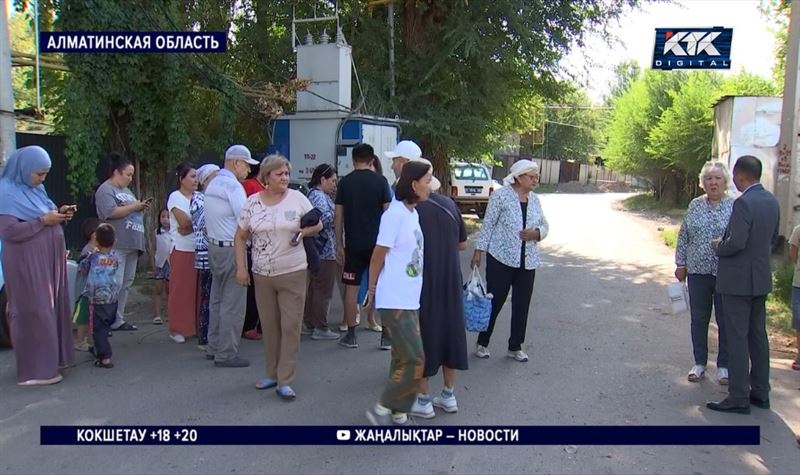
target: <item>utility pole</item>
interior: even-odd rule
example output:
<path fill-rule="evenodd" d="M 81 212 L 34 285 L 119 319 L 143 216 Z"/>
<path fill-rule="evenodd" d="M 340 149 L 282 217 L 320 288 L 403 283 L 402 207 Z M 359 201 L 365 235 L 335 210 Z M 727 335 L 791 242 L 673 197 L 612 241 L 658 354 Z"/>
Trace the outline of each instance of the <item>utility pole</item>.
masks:
<path fill-rule="evenodd" d="M 388 11 L 387 12 L 387 17 L 389 37 L 389 64 L 390 86 L 390 98 L 395 98 L 395 66 L 394 35 L 394 3 L 393 1 L 387 4 Z"/>
<path fill-rule="evenodd" d="M 16 148 L 15 144 L 14 107 L 12 80 L 10 33 L 8 23 L 8 13 L 7 8 L 8 2 L 0 1 L 0 44 L 0 171 L 4 167 L 5 163 Z"/>
<path fill-rule="evenodd" d="M 783 97 L 780 140 L 778 146 L 778 173 L 789 171 L 789 187 L 782 202 L 781 219 L 782 223 L 781 234 L 788 238 L 793 228 L 800 223 L 800 73 L 800 0 L 792 0 L 790 17 Z"/>

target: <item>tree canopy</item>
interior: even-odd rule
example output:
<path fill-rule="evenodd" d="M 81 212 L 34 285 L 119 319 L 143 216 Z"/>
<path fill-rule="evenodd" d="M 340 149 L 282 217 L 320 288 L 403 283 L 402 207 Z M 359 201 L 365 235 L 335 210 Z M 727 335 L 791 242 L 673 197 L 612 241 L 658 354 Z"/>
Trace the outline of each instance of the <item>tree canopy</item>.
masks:
<path fill-rule="evenodd" d="M 614 107 L 606 129 L 608 139 L 604 152 L 608 165 L 621 172 L 640 175 L 650 179 L 659 197 L 677 202 L 694 196 L 697 190 L 695 177 L 704 162 L 710 160 L 713 125 L 713 105 L 722 97 L 728 95 L 777 95 L 779 90 L 771 81 L 746 72 L 725 78 L 718 73 L 705 71 L 659 71 L 649 70 L 630 84 L 626 90 L 613 101 Z"/>
<path fill-rule="evenodd" d="M 255 150 L 264 150 L 269 139 L 269 119 L 291 105 L 296 63 L 289 39 L 292 9 L 301 17 L 331 12 L 334 0 L 297 1 L 289 0 L 158 1 L 148 0 L 42 0 L 40 8 L 56 30 L 85 31 L 221 30 L 229 32 L 229 55 L 64 55 L 70 70 L 63 82 L 63 104 L 56 123 L 67 138 L 73 188 L 77 193 L 89 192 L 97 159 L 107 150 L 123 151 L 139 161 L 144 175 L 156 177 L 174 164 L 208 148 L 219 153 L 234 140 L 245 143 Z M 395 95 L 390 94 L 387 8 L 364 0 L 338 1 L 345 36 L 354 49 L 354 60 L 366 104 L 365 112 L 377 115 L 399 116 L 410 121 L 403 135 L 419 140 L 442 177 L 446 175 L 450 155 L 471 156 L 491 152 L 509 131 L 531 129 L 534 105 L 558 100 L 566 88 L 559 78 L 559 60 L 591 29 L 602 29 L 636 0 L 397 0 L 395 19 Z M 15 0 L 19 11 L 30 7 L 25 0 Z"/>

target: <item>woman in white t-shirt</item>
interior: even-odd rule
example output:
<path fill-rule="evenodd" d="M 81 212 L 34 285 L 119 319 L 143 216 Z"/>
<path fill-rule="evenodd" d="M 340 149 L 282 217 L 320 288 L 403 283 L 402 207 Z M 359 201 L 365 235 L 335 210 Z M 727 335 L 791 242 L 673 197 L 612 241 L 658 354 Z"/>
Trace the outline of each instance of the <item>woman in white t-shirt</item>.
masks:
<path fill-rule="evenodd" d="M 173 245 L 169 260 L 170 272 L 168 304 L 169 330 L 170 338 L 177 343 L 185 343 L 185 337 L 194 336 L 197 330 L 198 274 L 194 267 L 195 255 L 195 238 L 191 218 L 191 199 L 197 187 L 196 171 L 191 164 L 183 163 L 176 168 L 177 189 L 170 194 L 167 204 Z"/>
<path fill-rule="evenodd" d="M 277 388 L 278 395 L 286 400 L 292 400 L 297 396 L 290 385 L 294 377 L 301 335 L 301 328 L 307 288 L 307 257 L 301 238 L 316 235 L 323 227 L 322 221 L 315 226 L 300 229 L 301 218 L 314 207 L 302 193 L 288 188 L 290 175 L 290 163 L 281 155 L 269 155 L 260 164 L 259 180 L 267 185 L 266 189 L 249 197 L 239 216 L 239 222 L 234 242 L 237 270 L 237 281 L 243 285 L 251 285 L 247 265 L 247 241 L 251 241 L 252 270 L 257 306 L 263 332 L 266 368 L 266 377 L 257 382 L 256 389 Z"/>
<path fill-rule="evenodd" d="M 427 200 L 437 181 L 432 176 L 432 167 L 426 159 L 416 159 L 405 164 L 395 189 L 395 198 L 382 216 L 376 244 L 370 263 L 368 294 L 368 308 L 373 306 L 380 311 L 383 328 L 391 338 L 392 357 L 388 383 L 379 403 L 367 411 L 367 417 L 374 425 L 409 424 L 407 414 L 413 406 L 424 369 L 424 351 L 420 334 L 418 314 L 422 285 L 424 241 L 415 204 Z"/>

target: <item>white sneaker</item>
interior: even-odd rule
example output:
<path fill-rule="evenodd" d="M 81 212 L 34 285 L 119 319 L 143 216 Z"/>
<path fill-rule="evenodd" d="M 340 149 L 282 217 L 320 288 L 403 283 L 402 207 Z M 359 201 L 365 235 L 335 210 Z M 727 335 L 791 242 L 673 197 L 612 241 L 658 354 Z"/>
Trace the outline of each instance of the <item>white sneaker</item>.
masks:
<path fill-rule="evenodd" d="M 514 359 L 519 362 L 528 362 L 529 358 L 527 354 L 521 350 L 518 350 L 514 351 L 508 351 L 507 356 L 510 358 Z"/>
<path fill-rule="evenodd" d="M 717 375 L 717 379 L 719 384 L 724 386 L 729 384 L 729 376 L 728 369 L 726 368 L 718 368 Z"/>
<path fill-rule="evenodd" d="M 177 334 L 173 334 L 175 335 L 170 335 L 170 338 L 176 343 L 182 344 L 185 343 L 185 339 L 183 335 Z"/>
<path fill-rule="evenodd" d="M 441 396 L 435 396 L 432 401 L 433 406 L 437 407 L 441 409 L 447 413 L 454 413 L 458 412 L 457 400 L 454 395 L 447 397 Z"/>
<path fill-rule="evenodd" d="M 423 418 L 428 419 L 434 418 L 436 414 L 434 410 L 433 405 L 430 400 L 425 404 L 420 403 L 419 397 L 417 397 L 409 413 L 410 415 Z"/>
<path fill-rule="evenodd" d="M 417 425 L 413 419 L 409 415 L 405 413 L 397 413 L 392 415 L 392 422 L 394 425 L 409 426 Z"/>
<path fill-rule="evenodd" d="M 485 359 L 490 357 L 490 353 L 487 348 L 481 345 L 477 345 L 476 347 L 475 356 L 479 358 Z"/>

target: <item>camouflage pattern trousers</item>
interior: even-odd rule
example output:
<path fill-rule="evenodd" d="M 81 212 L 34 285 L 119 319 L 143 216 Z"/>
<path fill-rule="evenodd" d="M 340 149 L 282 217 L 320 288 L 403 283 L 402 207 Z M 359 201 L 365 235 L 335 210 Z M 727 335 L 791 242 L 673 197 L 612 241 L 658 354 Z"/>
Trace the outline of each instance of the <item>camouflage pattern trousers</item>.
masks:
<path fill-rule="evenodd" d="M 424 370 L 424 354 L 423 345 L 420 334 L 418 311 L 406 310 L 380 309 L 381 323 L 391 339 L 392 346 L 391 350 L 392 356 L 388 382 L 381 399 L 381 405 L 396 412 L 408 413 L 416 398 Z"/>

